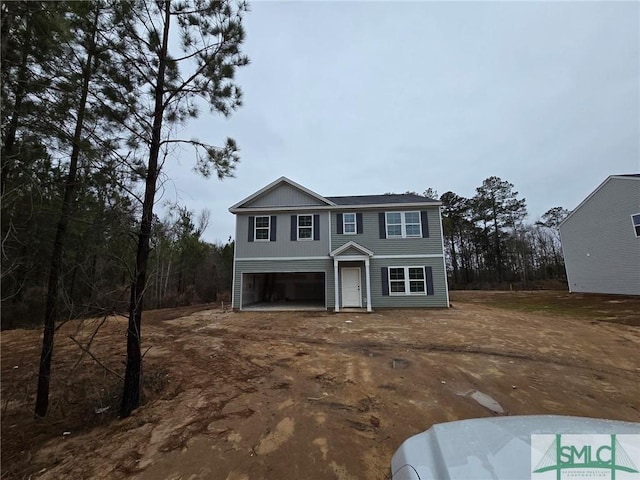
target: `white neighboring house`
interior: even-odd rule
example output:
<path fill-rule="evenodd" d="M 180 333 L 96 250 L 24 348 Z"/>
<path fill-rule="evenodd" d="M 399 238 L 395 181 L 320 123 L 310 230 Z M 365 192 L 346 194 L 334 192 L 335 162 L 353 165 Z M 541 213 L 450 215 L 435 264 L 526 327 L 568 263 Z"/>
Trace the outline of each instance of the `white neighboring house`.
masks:
<path fill-rule="evenodd" d="M 570 292 L 640 295 L 640 174 L 611 175 L 583 201 L 571 213 L 559 226 L 569 288 Z"/>

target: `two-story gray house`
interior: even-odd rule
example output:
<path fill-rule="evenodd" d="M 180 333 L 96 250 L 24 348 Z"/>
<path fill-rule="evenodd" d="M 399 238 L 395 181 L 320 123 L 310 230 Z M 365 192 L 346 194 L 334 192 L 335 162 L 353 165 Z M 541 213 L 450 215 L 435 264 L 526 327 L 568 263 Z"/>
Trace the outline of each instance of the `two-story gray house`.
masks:
<path fill-rule="evenodd" d="M 236 216 L 236 236 L 232 301 L 233 309 L 314 307 L 338 311 L 344 308 L 359 308 L 368 311 L 378 307 L 447 307 L 449 303 L 443 248 L 443 240 L 439 201 L 413 194 L 324 197 L 286 178 L 282 177 L 229 208 Z"/>

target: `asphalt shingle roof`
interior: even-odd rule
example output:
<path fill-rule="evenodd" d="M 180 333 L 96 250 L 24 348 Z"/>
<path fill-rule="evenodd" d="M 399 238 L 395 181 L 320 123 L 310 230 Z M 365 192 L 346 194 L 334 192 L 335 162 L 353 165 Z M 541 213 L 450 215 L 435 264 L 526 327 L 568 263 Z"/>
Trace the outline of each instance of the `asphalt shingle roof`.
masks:
<path fill-rule="evenodd" d="M 424 203 L 439 202 L 437 200 L 414 194 L 390 194 L 386 195 L 372 195 L 350 196 L 338 196 L 324 197 L 338 205 L 366 205 L 389 204 L 416 203 Z"/>

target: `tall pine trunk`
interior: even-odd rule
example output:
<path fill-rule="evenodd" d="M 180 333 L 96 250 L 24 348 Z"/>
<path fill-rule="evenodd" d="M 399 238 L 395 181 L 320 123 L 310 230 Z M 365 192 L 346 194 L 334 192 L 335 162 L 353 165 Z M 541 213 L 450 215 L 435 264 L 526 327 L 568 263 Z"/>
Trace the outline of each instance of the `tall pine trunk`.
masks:
<path fill-rule="evenodd" d="M 58 296 L 65 239 L 73 208 L 77 181 L 78 162 L 89 87 L 92 75 L 95 44 L 99 14 L 100 10 L 96 9 L 92 34 L 84 68 L 80 99 L 72 143 L 72 150 L 70 158 L 69 170 L 66 180 L 60 218 L 57 225 L 50 266 L 44 318 L 44 328 L 38 380 L 35 410 L 36 416 L 42 417 L 46 416 L 48 408 L 51 367 L 54 343 L 55 323 L 57 314 Z"/>
<path fill-rule="evenodd" d="M 140 397 L 142 373 L 141 334 L 141 319 L 149 253 L 152 222 L 158 172 L 158 162 L 161 143 L 161 134 L 164 109 L 164 90 L 167 59 L 170 18 L 170 2 L 167 0 L 163 2 L 165 15 L 161 49 L 158 54 L 158 74 L 155 88 L 154 113 L 148 166 L 146 180 L 141 223 L 138 238 L 135 273 L 131 288 L 127 337 L 127 355 L 123 394 L 120 412 L 122 418 L 128 417 L 140 404 Z"/>
<path fill-rule="evenodd" d="M 0 173 L 0 196 L 4 196 L 6 184 L 14 164 L 14 148 L 22 107 L 22 103 L 27 95 L 26 87 L 27 83 L 28 61 L 28 50 L 25 46 L 21 57 L 14 102 L 12 106 L 10 117 L 2 148 L 1 163 L 2 167 Z M 31 20 L 28 20 L 26 29 L 25 38 L 29 38 L 31 34 Z M 6 39 L 3 38 L 3 44 Z"/>

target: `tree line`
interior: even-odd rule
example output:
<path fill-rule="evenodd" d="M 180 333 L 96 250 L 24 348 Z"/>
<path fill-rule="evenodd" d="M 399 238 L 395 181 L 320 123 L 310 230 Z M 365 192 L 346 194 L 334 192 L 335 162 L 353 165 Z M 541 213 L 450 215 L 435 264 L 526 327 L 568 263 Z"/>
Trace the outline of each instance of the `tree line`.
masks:
<path fill-rule="evenodd" d="M 216 146 L 195 138 L 181 138 L 177 133 L 204 108 L 227 117 L 242 104 L 242 93 L 234 78 L 237 69 L 249 63 L 241 48 L 244 41 L 243 20 L 249 5 L 225 0 L 127 0 L 119 1 L 95 0 L 91 1 L 10 1 L 1 3 L 1 94 L 2 308 L 2 327 L 40 322 L 44 327 L 35 412 L 38 417 L 47 413 L 55 330 L 60 321 L 92 314 L 122 312 L 128 316 L 126 368 L 120 415 L 127 416 L 139 405 L 141 374 L 141 313 L 144 308 L 212 301 L 230 288 L 233 242 L 213 246 L 200 238 L 209 218 L 174 205 L 163 220 L 155 213 L 156 195 L 165 180 L 163 165 L 190 151 L 195 158 L 195 170 L 206 177 L 215 176 L 220 180 L 232 176 L 239 157 L 235 140 L 228 138 Z"/>
<path fill-rule="evenodd" d="M 556 286 L 567 282 L 566 278 L 558 228 L 561 221 L 570 213 L 562 207 L 553 207 L 532 223 L 527 223 L 526 199 L 520 197 L 513 184 L 498 177 L 492 176 L 484 180 L 472 198 L 466 198 L 449 190 L 441 195 L 444 244 L 450 289 L 485 288 L 530 288 L 555 281 Z M 429 187 L 423 194 L 428 197 L 438 198 L 437 192 Z"/>

